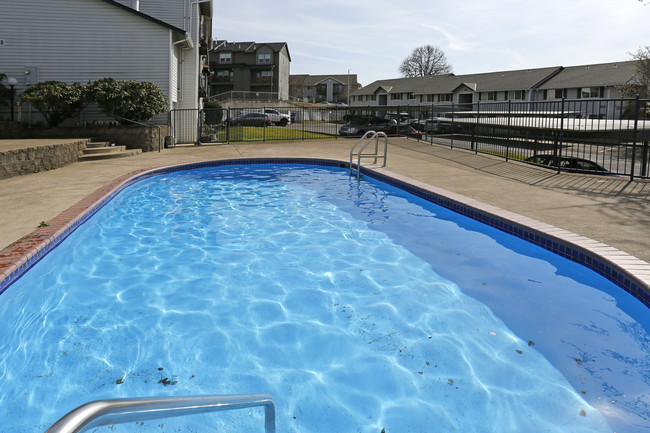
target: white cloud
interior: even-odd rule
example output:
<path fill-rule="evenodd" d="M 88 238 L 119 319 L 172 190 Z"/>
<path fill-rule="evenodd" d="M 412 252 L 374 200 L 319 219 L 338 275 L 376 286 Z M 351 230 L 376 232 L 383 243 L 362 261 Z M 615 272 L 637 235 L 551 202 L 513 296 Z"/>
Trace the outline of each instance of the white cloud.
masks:
<path fill-rule="evenodd" d="M 471 45 L 468 41 L 464 40 L 462 37 L 444 29 L 443 27 L 427 24 L 422 24 L 422 27 L 434 30 L 442 34 L 446 38 L 447 42 L 444 48 L 447 48 L 451 50 L 464 51 L 468 50 Z M 455 28 L 455 32 L 461 34 L 465 33 L 461 29 Z"/>
<path fill-rule="evenodd" d="M 628 53 L 650 42 L 650 8 L 635 0 L 549 0 L 534 2 L 522 0 L 463 0 L 454 2 L 438 0 L 405 0 L 398 2 L 383 0 L 370 0 L 309 2 L 286 0 L 281 4 L 258 0 L 248 0 L 244 2 L 220 2 L 215 11 L 214 28 L 215 37 L 232 41 L 287 42 L 292 56 L 291 71 L 315 74 L 332 74 L 351 69 L 363 84 L 380 79 L 397 77 L 399 64 L 415 47 L 430 44 L 441 47 L 457 73 L 467 73 L 562 65 L 567 66 L 629 59 Z"/>

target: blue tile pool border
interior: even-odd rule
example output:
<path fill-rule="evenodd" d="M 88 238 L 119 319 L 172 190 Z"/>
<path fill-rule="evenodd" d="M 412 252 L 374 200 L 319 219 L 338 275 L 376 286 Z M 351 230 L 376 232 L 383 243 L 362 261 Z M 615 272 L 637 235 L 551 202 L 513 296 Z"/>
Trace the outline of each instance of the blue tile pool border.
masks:
<path fill-rule="evenodd" d="M 403 190 L 428 201 L 520 238 L 584 266 L 608 279 L 641 301 L 646 307 L 650 308 L 650 265 L 616 249 L 561 229 L 502 210 L 476 201 L 390 172 L 384 169 L 370 168 L 361 166 L 362 174 Z M 47 234 L 39 237 L 37 231 L 9 246 L 2 253 L 15 249 L 21 255 L 11 266 L 0 275 L 0 294 L 90 218 L 125 188 L 144 179 L 163 174 L 199 168 L 229 165 L 276 164 L 300 164 L 336 167 L 349 169 L 349 162 L 338 159 L 297 158 L 247 158 L 215 160 L 167 166 L 141 172 L 109 185 L 107 191 L 99 191 L 90 196 L 93 205 L 76 215 L 64 215 L 59 223 L 62 227 L 53 234 Z M 54 230 L 57 222 L 53 220 Z M 17 255 L 3 254 L 12 257 Z"/>

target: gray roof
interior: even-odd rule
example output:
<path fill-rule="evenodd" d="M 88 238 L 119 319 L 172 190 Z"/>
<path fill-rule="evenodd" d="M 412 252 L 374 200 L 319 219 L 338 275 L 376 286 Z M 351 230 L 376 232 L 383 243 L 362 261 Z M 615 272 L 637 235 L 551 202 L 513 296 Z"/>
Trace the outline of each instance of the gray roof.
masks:
<path fill-rule="evenodd" d="M 474 83 L 477 85 L 476 91 L 496 91 L 525 90 L 537 87 L 541 83 L 551 75 L 559 70 L 561 67 L 551 67 L 531 69 L 472 74 L 462 75 L 458 76 L 463 82 Z"/>
<path fill-rule="evenodd" d="M 391 79 L 376 81 L 354 92 L 355 95 L 370 95 L 374 94 L 378 91 L 385 91 L 389 93 L 403 93 L 426 94 L 440 94 L 451 93 L 459 86 L 463 84 L 463 80 L 452 74 L 445 75 Z"/>
<path fill-rule="evenodd" d="M 182 34 L 186 34 L 185 30 L 181 29 L 170 24 L 146 14 L 113 0 L 101 0 L 126 11 L 169 29 L 177 33 Z"/>
<path fill-rule="evenodd" d="M 575 66 L 563 68 L 560 73 L 539 87 L 541 89 L 554 89 L 584 87 L 609 86 L 615 86 L 625 84 L 632 80 L 636 73 L 635 61 L 626 61 L 622 62 Z"/>
<path fill-rule="evenodd" d="M 350 84 L 356 83 L 357 79 L 357 74 L 350 74 L 349 76 L 346 74 L 339 74 L 335 75 L 306 75 L 303 85 L 314 86 L 330 78 L 343 84 L 347 84 L 348 78 L 350 79 Z"/>
<path fill-rule="evenodd" d="M 623 62 L 567 67 L 558 66 L 541 68 L 460 75 L 453 74 L 423 77 L 390 79 L 376 81 L 353 93 L 355 95 L 371 95 L 379 91 L 390 93 L 411 93 L 419 95 L 453 93 L 460 85 L 465 85 L 478 92 L 542 89 L 548 89 L 621 85 L 631 81 L 636 72 L 634 61 L 623 61 Z"/>
<path fill-rule="evenodd" d="M 253 53 L 263 46 L 268 46 L 275 52 L 280 52 L 284 48 L 286 48 L 288 58 L 291 60 L 287 44 L 286 42 L 257 43 L 255 42 L 229 42 L 225 40 L 217 40 L 212 51 L 215 52 L 238 52 L 247 53 L 245 52 Z"/>

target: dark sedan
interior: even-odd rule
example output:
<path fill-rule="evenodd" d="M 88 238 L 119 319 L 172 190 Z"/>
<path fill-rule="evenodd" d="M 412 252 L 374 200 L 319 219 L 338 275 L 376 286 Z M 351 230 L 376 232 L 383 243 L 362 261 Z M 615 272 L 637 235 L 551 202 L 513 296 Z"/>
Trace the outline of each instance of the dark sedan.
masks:
<path fill-rule="evenodd" d="M 422 139 L 422 132 L 418 131 L 411 126 L 407 125 L 387 125 L 377 130 L 383 132 L 388 136 L 406 136 L 411 138 Z"/>
<path fill-rule="evenodd" d="M 340 131 L 339 129 L 339 134 L 343 136 L 360 136 L 364 134 L 371 129 L 370 125 L 348 124 L 341 126 Z"/>
<path fill-rule="evenodd" d="M 538 155 L 527 158 L 525 161 L 535 164 L 557 168 L 559 158 L 559 163 L 561 171 L 574 172 L 591 173 L 595 174 L 616 175 L 602 166 L 592 161 L 586 159 L 575 157 L 558 157 L 548 154 L 544 154 L 542 155 Z"/>
<path fill-rule="evenodd" d="M 261 113 L 243 113 L 236 117 L 231 120 L 231 126 L 252 126 L 263 127 L 271 125 L 271 121 L 268 115 Z"/>

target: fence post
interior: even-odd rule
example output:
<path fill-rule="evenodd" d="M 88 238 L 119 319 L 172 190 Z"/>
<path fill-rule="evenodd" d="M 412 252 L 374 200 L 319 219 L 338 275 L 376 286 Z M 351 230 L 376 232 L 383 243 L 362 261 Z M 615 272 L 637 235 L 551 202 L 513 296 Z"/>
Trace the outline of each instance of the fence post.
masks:
<path fill-rule="evenodd" d="M 451 111 L 452 117 L 452 121 L 453 120 L 455 116 L 455 105 L 452 98 Z M 453 132 L 451 137 L 450 144 L 450 149 L 453 149 L 454 140 L 453 139 Z"/>
<path fill-rule="evenodd" d="M 230 143 L 230 131 L 231 133 L 230 126 L 230 117 L 231 119 L 230 112 L 230 107 L 227 108 L 226 117 L 226 140 L 229 145 Z"/>
<path fill-rule="evenodd" d="M 511 136 L 511 101 L 509 98 L 508 103 L 508 107 L 507 126 L 506 147 L 506 157 L 505 159 L 507 163 L 509 159 L 509 152 Z"/>
<path fill-rule="evenodd" d="M 561 171 L 561 158 L 562 152 L 563 136 L 564 120 L 565 100 L 564 96 L 561 101 L 561 110 L 560 125 L 560 129 L 556 147 L 556 153 L 557 173 L 559 174 Z"/>
<path fill-rule="evenodd" d="M 431 108 L 431 110 L 429 116 L 427 116 L 428 118 L 424 120 L 424 125 L 423 130 L 428 134 L 431 146 L 432 144 L 433 146 L 433 134 L 431 134 L 427 131 L 428 123 L 429 119 L 433 120 L 435 111 L 435 105 L 432 101 Z"/>
<path fill-rule="evenodd" d="M 302 136 L 302 140 L 306 139 L 305 138 L 305 124 L 306 120 L 305 113 L 305 108 L 303 105 L 302 110 L 302 130 L 301 132 Z"/>
<path fill-rule="evenodd" d="M 637 93 L 635 100 L 635 115 L 634 119 L 633 140 L 633 146 L 631 167 L 630 180 L 634 180 L 635 168 L 636 153 L 637 141 L 638 125 L 639 107 L 639 96 Z M 642 176 L 646 175 L 645 174 L 645 163 L 646 155 L 644 151 L 642 161 Z"/>
<path fill-rule="evenodd" d="M 263 128 L 263 142 L 267 141 L 266 140 L 266 136 L 267 126 L 265 122 L 264 121 Z"/>
<path fill-rule="evenodd" d="M 201 109 L 197 109 L 197 136 L 196 140 L 194 144 L 196 146 L 200 146 L 201 144 L 201 137 L 203 118 L 202 120 L 203 112 Z"/>
<path fill-rule="evenodd" d="M 480 99 L 477 103 L 476 121 L 474 125 L 472 126 L 471 141 L 471 150 L 474 150 L 476 155 L 477 153 L 478 155 L 478 151 L 476 143 L 475 138 L 476 131 L 480 120 Z"/>

